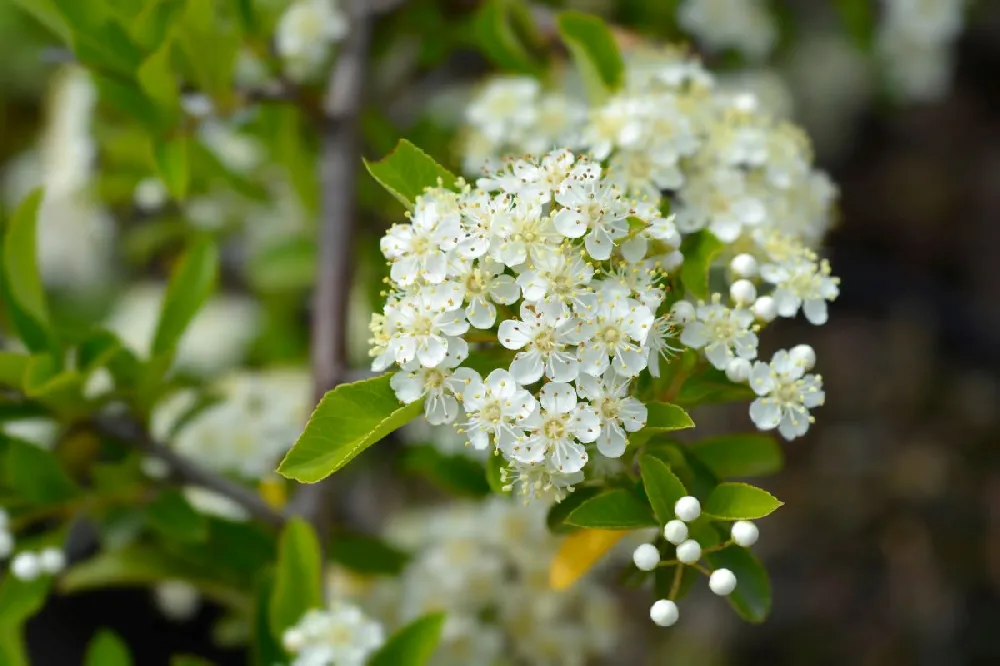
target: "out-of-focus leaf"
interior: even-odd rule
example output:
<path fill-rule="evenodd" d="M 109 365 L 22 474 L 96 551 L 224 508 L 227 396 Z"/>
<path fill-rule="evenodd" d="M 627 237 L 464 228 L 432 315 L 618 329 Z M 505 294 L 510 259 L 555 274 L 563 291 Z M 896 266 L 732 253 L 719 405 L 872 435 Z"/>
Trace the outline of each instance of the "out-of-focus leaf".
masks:
<path fill-rule="evenodd" d="M 52 454 L 31 444 L 13 440 L 7 443 L 3 469 L 4 485 L 14 491 L 19 498 L 35 504 L 52 504 L 62 502 L 76 497 L 80 491 L 78 487 L 69 477 Z"/>
<path fill-rule="evenodd" d="M 418 447 L 409 447 L 403 456 L 403 464 L 405 468 L 421 474 L 436 486 L 448 493 L 476 498 L 480 498 L 489 494 L 491 489 L 485 475 L 483 465 L 462 454 L 452 455 L 441 454 L 432 444 Z"/>
<path fill-rule="evenodd" d="M 557 591 L 568 589 L 588 571 L 628 533 L 624 531 L 589 529 L 581 529 L 565 537 L 551 563 L 549 573 L 550 586 Z"/>
<path fill-rule="evenodd" d="M 511 492 L 504 490 L 505 484 L 503 478 L 503 470 L 507 464 L 505 458 L 501 455 L 494 455 L 492 454 L 488 456 L 486 466 L 486 479 L 489 487 L 494 493 L 505 494 Z"/>
<path fill-rule="evenodd" d="M 309 289 L 314 285 L 317 272 L 317 247 L 314 239 L 303 237 L 292 237 L 271 244 L 250 258 L 247 271 L 249 279 L 256 290 L 266 293 L 296 291 Z"/>
<path fill-rule="evenodd" d="M 560 35 L 572 54 L 574 62 L 580 73 L 589 97 L 592 101 L 601 101 L 621 87 L 624 75 L 624 65 L 613 35 L 604 21 L 597 17 L 573 11 L 563 11 L 558 18 L 558 28 Z"/>
<path fill-rule="evenodd" d="M 270 625 L 273 636 L 281 636 L 287 628 L 297 623 L 307 610 L 321 608 L 323 600 L 323 586 L 321 553 L 315 532 L 307 522 L 298 518 L 293 518 L 285 525 L 280 538 L 273 593 L 270 603 Z"/>
<path fill-rule="evenodd" d="M 834 7 L 846 32 L 858 48 L 865 52 L 871 52 L 877 26 L 876 9 L 869 0 L 834 0 Z"/>
<path fill-rule="evenodd" d="M 438 612 L 425 615 L 405 626 L 389 638 L 385 645 L 369 659 L 368 666 L 425 666 L 433 654 L 440 640 L 446 614 Z"/>
<path fill-rule="evenodd" d="M 151 150 L 153 165 L 170 194 L 178 201 L 183 201 L 186 197 L 190 175 L 188 153 L 188 139 L 183 134 L 165 139 L 152 139 Z"/>
<path fill-rule="evenodd" d="M 279 641 L 281 637 L 275 637 L 272 633 L 270 623 L 270 604 L 273 593 L 273 571 L 267 570 L 259 575 L 255 588 L 253 612 L 251 630 L 251 656 L 253 666 L 270 666 L 286 662 L 286 655 Z"/>
<path fill-rule="evenodd" d="M 181 493 L 175 490 L 165 490 L 151 502 L 147 509 L 147 515 L 150 525 L 169 538 L 184 541 L 202 541 L 208 538 L 209 532 L 209 524 L 207 518 L 193 509 Z"/>
<path fill-rule="evenodd" d="M 680 278 L 688 295 L 696 299 L 706 300 L 710 297 L 709 288 L 709 269 L 715 258 L 725 245 L 707 230 L 702 230 L 685 238 L 682 244 L 682 252 L 684 256 L 684 261 L 680 271 Z"/>
<path fill-rule="evenodd" d="M 690 451 L 709 467 L 718 478 L 763 476 L 779 472 L 783 465 L 783 451 L 773 436 L 762 433 L 743 433 L 710 438 L 690 444 Z"/>
<path fill-rule="evenodd" d="M 383 187 L 406 207 L 412 209 L 416 199 L 428 188 L 436 187 L 440 184 L 447 188 L 455 186 L 456 177 L 436 162 L 422 150 L 405 139 L 399 142 L 394 151 L 378 162 L 364 162 L 369 172 Z"/>
<path fill-rule="evenodd" d="M 97 633 L 88 646 L 84 660 L 84 666 L 131 666 L 132 662 L 130 651 L 122 639 L 115 633 L 107 629 L 102 629 Z"/>
<path fill-rule="evenodd" d="M 533 74 L 539 74 L 543 67 L 532 55 L 529 48 L 521 38 L 524 33 L 532 34 L 534 27 L 529 14 L 520 0 L 488 0 L 481 5 L 473 24 L 473 33 L 475 46 L 484 52 L 487 57 L 497 65 L 505 70 Z"/>
<path fill-rule="evenodd" d="M 3 242 L 3 260 L 0 264 L 3 271 L 0 281 L 0 298 L 6 305 L 13 326 L 28 349 L 35 352 L 57 348 L 51 326 L 48 307 L 37 262 L 37 215 L 44 193 L 39 189 L 27 196 L 16 209 L 8 223 Z"/>
<path fill-rule="evenodd" d="M 152 347 L 152 355 L 157 356 L 166 353 L 171 353 L 197 312 L 213 290 L 217 277 L 219 265 L 218 249 L 213 241 L 207 238 L 200 238 L 190 248 L 173 272 L 164 298 Z"/>
<path fill-rule="evenodd" d="M 20 390 L 22 388 L 24 375 L 29 361 L 29 356 L 12 352 L 0 351 L 0 386 L 5 386 Z"/>
<path fill-rule="evenodd" d="M 24 9 L 55 35 L 64 43 L 69 43 L 71 39 L 71 32 L 62 14 L 52 0 L 13 0 L 16 4 Z"/>
<path fill-rule="evenodd" d="M 171 44 L 169 40 L 161 44 L 158 49 L 148 56 L 138 68 L 137 77 L 142 88 L 149 97 L 160 105 L 167 112 L 177 109 L 179 102 L 179 93 L 176 79 L 171 66 Z"/>
<path fill-rule="evenodd" d="M 284 476 L 305 483 L 317 482 L 341 468 L 368 447 L 421 414 L 423 410 L 423 400 L 406 405 L 400 403 L 390 385 L 391 375 L 387 374 L 370 379 L 349 384 L 342 384 L 326 394 L 314 411 L 301 436 L 282 461 L 277 471 Z"/>
<path fill-rule="evenodd" d="M 398 575 L 403 569 L 411 558 L 408 554 L 375 537 L 355 533 L 339 532 L 331 538 L 328 550 L 329 559 L 342 565 L 352 572 L 363 575 Z"/>

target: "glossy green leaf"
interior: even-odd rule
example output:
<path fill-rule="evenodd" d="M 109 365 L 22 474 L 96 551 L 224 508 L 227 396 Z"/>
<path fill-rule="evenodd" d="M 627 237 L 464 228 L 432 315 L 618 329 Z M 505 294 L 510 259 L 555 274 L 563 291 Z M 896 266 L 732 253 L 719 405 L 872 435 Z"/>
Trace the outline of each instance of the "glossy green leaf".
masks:
<path fill-rule="evenodd" d="M 307 610 L 320 608 L 323 603 L 323 583 L 321 552 L 316 535 L 309 523 L 299 518 L 293 518 L 287 522 L 280 537 L 273 592 L 270 603 L 269 618 L 272 634 L 277 637 L 282 636 L 284 631 L 298 622 Z"/>
<path fill-rule="evenodd" d="M 152 347 L 152 355 L 156 356 L 173 351 L 187 327 L 214 288 L 219 270 L 219 259 L 217 246 L 210 238 L 200 238 L 191 246 L 174 270 L 164 298 Z"/>
<path fill-rule="evenodd" d="M 766 491 L 748 484 L 727 482 L 718 485 L 703 504 L 703 513 L 708 516 L 720 520 L 753 520 L 767 516 L 784 504 Z"/>
<path fill-rule="evenodd" d="M 84 666 L 129 666 L 133 663 L 128 647 L 118 635 L 107 629 L 100 629 L 88 646 L 84 660 Z"/>
<path fill-rule="evenodd" d="M 439 642 L 446 617 L 444 613 L 437 612 L 425 615 L 405 626 L 389 638 L 385 645 L 369 659 L 368 666 L 423 666 L 428 663 Z"/>
<path fill-rule="evenodd" d="M 665 524 L 675 517 L 674 506 L 678 499 L 687 495 L 687 491 L 682 483 L 665 462 L 654 456 L 644 455 L 639 458 L 640 471 L 647 497 L 660 524 Z"/>
<path fill-rule="evenodd" d="M 619 488 L 606 491 L 586 500 L 578 507 L 572 511 L 566 519 L 567 523 L 580 527 L 620 530 L 654 527 L 658 524 L 649 507 L 642 499 L 626 489 Z"/>
<path fill-rule="evenodd" d="M 390 155 L 377 162 L 365 162 L 365 166 L 374 179 L 406 207 L 412 209 L 416 199 L 428 188 L 438 187 L 440 183 L 444 187 L 449 188 L 454 186 L 456 177 L 420 149 L 403 138 Z"/>
<path fill-rule="evenodd" d="M 188 139 L 183 134 L 165 139 L 153 139 L 151 147 L 153 164 L 158 174 L 173 198 L 182 202 L 186 197 L 190 175 L 188 153 Z"/>
<path fill-rule="evenodd" d="M 590 486 L 576 488 L 561 501 L 552 505 L 547 513 L 546 522 L 549 530 L 558 533 L 567 533 L 579 529 L 574 525 L 567 523 L 567 519 L 573 511 L 586 501 L 596 496 L 602 491 L 598 488 Z"/>
<path fill-rule="evenodd" d="M 710 295 L 709 282 L 709 272 L 712 262 L 725 245 L 707 230 L 703 230 L 684 238 L 681 251 L 684 255 L 684 262 L 680 270 L 680 277 L 687 295 L 695 299 L 708 300 Z"/>
<path fill-rule="evenodd" d="M 704 556 L 712 569 L 725 568 L 733 572 L 737 579 L 736 589 L 728 596 L 727 601 L 744 620 L 753 623 L 763 622 L 770 612 L 772 601 L 771 587 L 767 571 L 757 558 L 745 548 L 733 545 L 720 551 Z"/>
<path fill-rule="evenodd" d="M 447 455 L 440 452 L 432 445 L 408 447 L 403 457 L 404 468 L 422 475 L 433 484 L 447 493 L 474 498 L 481 498 L 489 494 L 491 490 L 481 463 L 461 454 Z"/>
<path fill-rule="evenodd" d="M 684 409 L 674 404 L 654 402 L 647 404 L 648 413 L 646 425 L 640 430 L 629 435 L 629 443 L 633 446 L 639 446 L 648 441 L 653 437 L 661 434 L 694 427 L 694 422 Z"/>
<path fill-rule="evenodd" d="M 525 43 L 524 36 L 534 36 L 534 27 L 529 13 L 520 0 L 487 0 L 482 5 L 474 20 L 473 29 L 474 43 L 494 64 L 507 71 L 538 74 L 543 67 L 532 55 L 529 46 Z"/>
<path fill-rule="evenodd" d="M 558 28 L 560 35 L 572 54 L 574 62 L 581 76 L 589 98 L 593 101 L 603 100 L 621 87 L 624 77 L 624 64 L 613 35 L 604 21 L 597 17 L 573 11 L 565 11 L 558 16 Z"/>
<path fill-rule="evenodd" d="M 317 406 L 298 440 L 282 461 L 277 471 L 284 476 L 305 483 L 317 482 L 341 468 L 368 447 L 421 414 L 423 410 L 423 400 L 406 405 L 400 403 L 390 385 L 391 375 L 387 374 L 363 381 L 341 385 L 326 394 Z"/>
<path fill-rule="evenodd" d="M 183 541 L 201 541 L 207 539 L 209 535 L 209 524 L 207 518 L 193 508 L 179 491 L 173 490 L 164 490 L 150 504 L 147 509 L 147 518 L 152 527 L 167 537 Z"/>
<path fill-rule="evenodd" d="M 17 497 L 35 504 L 54 504 L 74 498 L 80 493 L 79 489 L 62 468 L 57 460 L 51 453 L 31 444 L 12 440 L 7 443 L 3 468 L 4 485 L 14 491 Z"/>
<path fill-rule="evenodd" d="M 773 436 L 762 433 L 743 433 L 710 438 L 690 444 L 690 451 L 709 467 L 718 478 L 765 476 L 779 472 L 783 465 L 783 451 Z"/>
<path fill-rule="evenodd" d="M 328 550 L 329 559 L 340 564 L 352 572 L 362 575 L 398 575 L 409 561 L 410 555 L 375 537 L 355 533 L 337 532 L 331 538 Z"/>
<path fill-rule="evenodd" d="M 748 402 L 754 399 L 755 393 L 748 385 L 735 383 L 726 378 L 724 372 L 712 367 L 686 379 L 675 399 L 675 403 L 684 407 L 692 407 L 705 404 L 716 404 L 732 402 Z"/>
<path fill-rule="evenodd" d="M 40 189 L 27 196 L 19 205 L 8 222 L 3 244 L 3 255 L 0 299 L 6 303 L 12 323 L 26 347 L 32 351 L 41 351 L 54 348 L 55 344 L 51 328 L 48 308 L 37 261 L 37 215 L 44 195 Z"/>

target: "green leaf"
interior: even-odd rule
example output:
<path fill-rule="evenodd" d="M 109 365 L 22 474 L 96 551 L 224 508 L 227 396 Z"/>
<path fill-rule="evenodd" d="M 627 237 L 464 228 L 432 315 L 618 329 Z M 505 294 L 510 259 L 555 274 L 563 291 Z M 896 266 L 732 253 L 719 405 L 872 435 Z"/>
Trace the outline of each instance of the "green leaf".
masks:
<path fill-rule="evenodd" d="M 17 208 L 8 222 L 3 245 L 2 275 L 0 300 L 6 301 L 12 323 L 27 348 L 35 352 L 56 348 L 50 322 L 48 308 L 37 261 L 37 215 L 43 196 L 42 190 L 37 189 L 25 198 Z"/>
<path fill-rule="evenodd" d="M 309 523 L 299 518 L 292 518 L 285 526 L 280 537 L 273 594 L 270 603 L 269 618 L 272 635 L 281 637 L 286 629 L 296 624 L 309 609 L 321 608 L 323 601 L 323 585 L 321 553 L 316 535 Z"/>
<path fill-rule="evenodd" d="M 511 491 L 504 491 L 505 484 L 503 480 L 503 471 L 506 467 L 507 463 L 503 456 L 498 454 L 492 454 L 488 456 L 486 466 L 486 479 L 489 487 L 492 492 L 500 494 L 507 494 Z"/>
<path fill-rule="evenodd" d="M 743 620 L 753 623 L 763 622 L 769 614 L 772 602 L 771 587 L 767 572 L 758 559 L 746 549 L 738 546 L 732 545 L 720 551 L 705 555 L 706 559 L 713 569 L 726 568 L 733 572 L 737 579 L 737 587 L 726 599 Z"/>
<path fill-rule="evenodd" d="M 688 295 L 697 299 L 706 300 L 710 297 L 709 286 L 709 272 L 712 262 L 725 245 L 707 230 L 703 230 L 684 238 L 681 250 L 684 256 L 684 261 L 680 271 L 680 278 Z"/>
<path fill-rule="evenodd" d="M 446 614 L 440 612 L 427 614 L 405 626 L 390 637 L 384 646 L 369 659 L 368 666 L 423 666 L 428 663 L 440 640 Z"/>
<path fill-rule="evenodd" d="M 52 454 L 32 444 L 11 440 L 7 445 L 3 468 L 5 485 L 16 493 L 19 498 L 35 504 L 54 504 L 74 498 L 79 494 L 79 489 L 62 468 Z"/>
<path fill-rule="evenodd" d="M 649 506 L 633 493 L 626 489 L 618 488 L 601 493 L 592 498 L 585 500 L 565 518 L 567 523 L 580 527 L 620 530 L 654 527 L 658 524 L 651 512 Z"/>
<path fill-rule="evenodd" d="M 354 533 L 341 532 L 333 535 L 330 541 L 328 552 L 329 559 L 342 565 L 352 572 L 363 575 L 399 575 L 411 558 L 408 554 L 375 537 Z"/>
<path fill-rule="evenodd" d="M 648 455 L 642 455 L 639 460 L 640 472 L 648 499 L 660 524 L 664 524 L 671 520 L 675 517 L 674 506 L 678 499 L 688 494 L 684 486 L 667 464 L 658 458 Z"/>
<path fill-rule="evenodd" d="M 552 505 L 547 514 L 546 523 L 550 531 L 557 533 L 566 533 L 576 531 L 577 527 L 567 523 L 567 519 L 574 510 L 586 501 L 600 494 L 600 489 L 592 486 L 586 486 L 577 488 L 561 501 Z"/>
<path fill-rule="evenodd" d="M 36 354 L 29 359 L 23 379 L 22 388 L 27 396 L 38 401 L 55 410 L 70 413 L 83 405 L 82 388 L 84 377 L 81 373 L 70 370 L 61 370 L 58 360 L 50 354 Z"/>
<path fill-rule="evenodd" d="M 147 57 L 140 66 L 137 72 L 137 78 L 142 88 L 149 97 L 167 110 L 173 110 L 177 108 L 179 103 L 179 93 L 176 78 L 173 72 L 171 62 L 172 43 L 168 40 L 162 43 L 159 48 Z"/>
<path fill-rule="evenodd" d="M 170 660 L 170 666 L 213 666 L 213 662 L 199 656 L 187 654 L 182 654 L 178 655 L 173 655 Z"/>
<path fill-rule="evenodd" d="M 190 323 L 215 286 L 219 267 L 218 249 L 213 241 L 207 238 L 200 238 L 192 246 L 174 270 L 163 301 L 152 349 L 152 356 L 172 352 Z"/>
<path fill-rule="evenodd" d="M 250 258 L 247 269 L 247 276 L 256 290 L 265 293 L 307 290 L 314 285 L 317 273 L 317 247 L 314 239 L 305 237 L 291 237 L 282 239 L 267 246 Z"/>
<path fill-rule="evenodd" d="M 594 16 L 572 11 L 565 11 L 558 16 L 558 28 L 560 35 L 572 54 L 576 66 L 580 73 L 589 98 L 593 101 L 601 101 L 621 87 L 624 77 L 624 65 L 614 37 L 604 21 Z"/>
<path fill-rule="evenodd" d="M 90 643 L 87 649 L 84 661 L 84 666 L 129 666 L 133 663 L 127 645 L 113 632 L 107 629 L 101 629 Z"/>
<path fill-rule="evenodd" d="M 654 436 L 673 431 L 694 427 L 694 423 L 685 410 L 675 404 L 654 402 L 647 405 L 648 413 L 646 425 L 640 430 L 629 435 L 629 441 L 632 446 L 639 446 L 650 440 Z"/>
<path fill-rule="evenodd" d="M 691 407 L 706 404 L 715 404 L 733 402 L 749 402 L 755 397 L 753 390 L 745 384 L 737 384 L 726 378 L 724 372 L 714 368 L 710 368 L 686 379 L 675 399 L 676 404 L 686 407 Z"/>
<path fill-rule="evenodd" d="M 184 7 L 184 0 L 153 0 L 146 3 L 132 21 L 130 28 L 130 33 L 133 39 L 147 51 L 157 50 L 162 46 Z"/>
<path fill-rule="evenodd" d="M 672 471 L 676 474 L 690 494 L 699 497 L 706 497 L 718 486 L 719 480 L 708 467 L 692 454 L 688 449 L 673 442 L 654 441 L 646 445 L 645 454 L 655 456 L 669 465 Z"/>
<path fill-rule="evenodd" d="M 161 140 L 153 139 L 151 144 L 153 164 L 158 174 L 163 181 L 171 195 L 178 201 L 183 201 L 187 193 L 189 178 L 188 147 L 188 138 L 182 135 Z"/>
<path fill-rule="evenodd" d="M 834 7 L 846 32 L 858 48 L 867 53 L 871 51 L 877 26 L 876 11 L 870 0 L 834 0 Z"/>
<path fill-rule="evenodd" d="M 14 0 L 15 3 L 30 14 L 46 28 L 59 37 L 62 42 L 68 44 L 71 40 L 71 32 L 62 14 L 52 0 Z"/>
<path fill-rule="evenodd" d="M 151 526 L 167 537 L 183 541 L 203 541 L 209 537 L 209 524 L 207 518 L 202 514 L 193 509 L 181 493 L 175 490 L 164 490 L 148 505 L 147 516 Z"/>
<path fill-rule="evenodd" d="M 22 628 L 24 623 L 39 611 L 43 607 L 51 586 L 52 579 L 48 577 L 40 577 L 32 581 L 22 581 L 11 575 L 6 575 L 0 581 L 0 663 L 4 666 L 29 666 L 28 658 Z"/>
<path fill-rule="evenodd" d="M 704 503 L 703 512 L 707 516 L 720 520 L 734 521 L 741 520 L 753 520 L 767 516 L 784 504 L 766 491 L 748 484 L 727 482 L 718 485 Z"/>
<path fill-rule="evenodd" d="M 187 13 L 184 20 L 175 33 L 182 51 L 187 61 L 197 87 L 212 97 L 224 97 L 231 93 L 232 84 L 240 40 L 234 26 L 227 26 L 218 21 L 214 21 L 214 3 L 207 3 L 202 0 L 189 0 Z"/>
<path fill-rule="evenodd" d="M 0 385 L 20 390 L 23 384 L 23 380 L 30 357 L 26 355 L 17 353 L 0 351 Z"/>
<path fill-rule="evenodd" d="M 101 100 L 108 103 L 127 115 L 143 124 L 146 129 L 153 132 L 159 132 L 165 129 L 169 124 L 168 119 L 162 115 L 156 103 L 148 97 L 138 84 L 96 71 L 90 72 L 99 91 L 99 96 Z"/>
<path fill-rule="evenodd" d="M 702 440 L 689 445 L 690 451 L 709 467 L 718 478 L 764 476 L 778 472 L 783 467 L 783 451 L 773 436 L 761 433 L 747 433 L 721 436 Z"/>
<path fill-rule="evenodd" d="M 272 633 L 270 627 L 270 603 L 273 593 L 273 572 L 268 569 L 259 574 L 255 589 L 252 621 L 251 628 L 251 654 L 253 666 L 272 666 L 285 663 L 287 659 L 279 640 Z"/>
<path fill-rule="evenodd" d="M 423 410 L 423 400 L 406 405 L 400 403 L 390 385 L 391 374 L 387 374 L 350 384 L 343 384 L 326 393 L 312 414 L 302 434 L 276 470 L 284 476 L 305 483 L 316 482 L 337 471 L 368 447 L 421 414 Z"/>
<path fill-rule="evenodd" d="M 495 64 L 505 70 L 530 74 L 539 74 L 543 67 L 531 54 L 529 48 L 522 39 L 522 35 L 537 38 L 530 15 L 520 0 L 487 0 L 482 5 L 474 20 L 473 27 L 474 45 L 481 50 Z"/>
<path fill-rule="evenodd" d="M 404 468 L 421 474 L 440 489 L 451 494 L 476 498 L 482 498 L 489 494 L 491 490 L 482 465 L 469 457 L 460 454 L 454 455 L 444 455 L 432 445 L 408 447 L 403 457 Z"/>
<path fill-rule="evenodd" d="M 428 188 L 439 187 L 439 182 L 443 187 L 450 188 L 454 186 L 457 178 L 420 149 L 403 138 L 397 145 L 393 152 L 378 162 L 365 162 L 365 166 L 374 179 L 406 207 L 412 209 L 416 199 Z"/>

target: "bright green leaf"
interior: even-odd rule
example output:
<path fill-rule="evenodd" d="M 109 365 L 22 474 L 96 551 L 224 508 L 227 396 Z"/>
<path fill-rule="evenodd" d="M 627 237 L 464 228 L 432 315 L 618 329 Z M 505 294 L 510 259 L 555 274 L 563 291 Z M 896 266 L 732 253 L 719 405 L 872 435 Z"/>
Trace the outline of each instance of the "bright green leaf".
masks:
<path fill-rule="evenodd" d="M 747 433 L 721 436 L 698 441 L 689 446 L 691 452 L 709 467 L 718 478 L 764 476 L 778 472 L 783 467 L 783 451 L 773 436 L 762 433 Z"/>
<path fill-rule="evenodd" d="M 174 270 L 164 298 L 152 347 L 152 355 L 155 356 L 172 351 L 197 312 L 213 290 L 217 277 L 219 265 L 218 249 L 212 239 L 202 238 L 194 243 Z"/>
<path fill-rule="evenodd" d="M 19 498 L 32 503 L 41 504 L 54 504 L 74 498 L 79 494 L 79 489 L 62 468 L 57 460 L 51 453 L 31 444 L 11 440 L 7 444 L 3 467 L 5 485 L 14 491 Z"/>
<path fill-rule="evenodd" d="M 280 537 L 273 593 L 270 603 L 269 618 L 272 634 L 277 637 L 282 636 L 285 630 L 297 623 L 307 610 L 321 608 L 323 601 L 323 585 L 321 552 L 316 535 L 309 523 L 299 518 L 293 518 L 287 522 Z"/>
<path fill-rule="evenodd" d="M 718 485 L 705 502 L 703 508 L 704 514 L 715 519 L 731 521 L 759 519 L 768 515 L 784 504 L 766 491 L 748 484 L 727 482 Z"/>
<path fill-rule="evenodd" d="M 590 99 L 594 101 L 602 100 L 620 88 L 624 77 L 624 65 L 613 35 L 604 21 L 597 17 L 573 11 L 565 11 L 558 16 L 558 30 L 572 55 Z"/>
<path fill-rule="evenodd" d="M 96 635 L 87 648 L 83 666 L 129 666 L 133 663 L 128 647 L 120 637 L 108 629 L 101 629 Z"/>
<path fill-rule="evenodd" d="M 353 572 L 362 575 L 397 575 L 403 570 L 410 558 L 408 554 L 375 537 L 354 533 L 338 532 L 331 537 L 328 553 L 329 559 L 342 565 Z"/>
<path fill-rule="evenodd" d="M 19 390 L 21 389 L 25 373 L 30 357 L 26 355 L 12 352 L 0 351 L 0 386 L 5 386 Z"/>
<path fill-rule="evenodd" d="M 688 494 L 684 486 L 666 463 L 658 458 L 650 455 L 642 455 L 639 460 L 640 471 L 647 496 L 660 524 L 664 524 L 671 520 L 675 517 L 674 506 L 678 499 Z"/>
<path fill-rule="evenodd" d="M 137 72 L 137 78 L 142 88 L 148 96 L 167 110 L 174 110 L 179 104 L 179 93 L 176 79 L 171 66 L 171 43 L 168 39 L 155 51 L 146 58 L 140 66 Z"/>
<path fill-rule="evenodd" d="M 284 476 L 305 483 L 317 482 L 341 468 L 368 447 L 421 414 L 423 410 L 423 400 L 406 405 L 400 403 L 390 385 L 391 375 L 387 374 L 363 381 L 341 385 L 326 393 L 314 411 L 299 439 L 283 459 L 277 471 Z"/>
<path fill-rule="evenodd" d="M 529 14 L 520 0 L 487 0 L 482 5 L 474 20 L 473 33 L 475 46 L 483 51 L 490 60 L 505 70 L 533 74 L 538 74 L 542 65 L 532 57 L 528 47 L 522 39 L 522 34 L 526 33 L 530 34 L 534 27 Z"/>
<path fill-rule="evenodd" d="M 585 501 L 570 513 L 566 520 L 567 523 L 580 527 L 596 528 L 612 530 L 637 529 L 647 527 L 654 527 L 658 524 L 651 512 L 649 506 L 633 493 L 625 489 L 620 488 L 607 491 Z"/>
<path fill-rule="evenodd" d="M 3 244 L 3 253 L 0 300 L 6 301 L 12 324 L 19 334 L 26 347 L 33 351 L 41 351 L 55 347 L 49 319 L 49 312 L 37 261 L 37 215 L 44 193 L 39 189 L 27 196 L 14 212 L 8 223 Z"/>
<path fill-rule="evenodd" d="M 439 183 L 447 188 L 454 187 L 456 177 L 420 149 L 408 141 L 404 139 L 399 142 L 394 151 L 378 162 L 365 162 L 365 166 L 374 179 L 406 207 L 412 209 L 416 199 L 428 188 L 438 187 Z"/>
<path fill-rule="evenodd" d="M 193 508 L 179 491 L 173 490 L 167 490 L 160 493 L 150 504 L 147 509 L 147 515 L 150 525 L 169 538 L 185 541 L 201 541 L 207 539 L 209 534 L 209 526 L 207 518 Z"/>
<path fill-rule="evenodd" d="M 445 618 L 445 613 L 436 612 L 425 615 L 405 626 L 390 637 L 384 646 L 369 659 L 368 666 L 423 666 L 428 663 L 440 640 Z"/>
<path fill-rule="evenodd" d="M 148 51 L 159 50 L 184 7 L 184 0 L 152 0 L 145 3 L 141 10 L 132 21 L 130 32 L 133 39 Z"/>
<path fill-rule="evenodd" d="M 682 252 L 684 256 L 684 262 L 680 270 L 680 277 L 688 296 L 706 301 L 709 297 L 709 272 L 712 262 L 725 245 L 711 233 L 705 229 L 687 237 L 682 244 Z"/>
<path fill-rule="evenodd" d="M 51 578 L 41 577 L 31 581 L 25 581 L 10 575 L 5 575 L 0 581 L 0 627 L 18 627 L 42 608 L 48 595 L 51 585 Z"/>
<path fill-rule="evenodd" d="M 148 131 L 159 132 L 165 129 L 169 123 L 167 118 L 162 115 L 156 103 L 148 97 L 138 84 L 118 77 L 103 74 L 97 70 L 91 73 L 99 92 L 100 99 L 108 103 L 127 115 L 143 124 Z"/>
<path fill-rule="evenodd" d="M 421 474 L 440 489 L 452 494 L 477 498 L 481 498 L 489 494 L 491 489 L 484 473 L 483 465 L 467 456 L 459 454 L 446 456 L 431 445 L 408 447 L 403 457 L 403 465 L 407 469 Z"/>
<path fill-rule="evenodd" d="M 639 446 L 650 440 L 654 436 L 673 431 L 694 427 L 694 423 L 685 410 L 675 404 L 654 402 L 647 405 L 648 413 L 646 425 L 640 430 L 629 435 L 629 441 L 632 446 Z"/>
<path fill-rule="evenodd" d="M 756 557 L 745 548 L 733 545 L 714 553 L 710 553 L 704 556 L 713 569 L 726 568 L 733 572 L 737 579 L 737 587 L 727 598 L 728 602 L 743 619 L 752 623 L 762 623 L 769 614 L 772 602 L 771 587 L 767 571 Z"/>
<path fill-rule="evenodd" d="M 179 201 L 183 201 L 186 197 L 189 179 L 188 138 L 181 135 L 165 139 L 153 139 L 151 144 L 153 165 L 172 196 Z"/>
<path fill-rule="evenodd" d="M 14 3 L 21 7 L 59 38 L 64 43 L 69 44 L 72 37 L 70 29 L 64 17 L 52 0 L 14 0 Z"/>

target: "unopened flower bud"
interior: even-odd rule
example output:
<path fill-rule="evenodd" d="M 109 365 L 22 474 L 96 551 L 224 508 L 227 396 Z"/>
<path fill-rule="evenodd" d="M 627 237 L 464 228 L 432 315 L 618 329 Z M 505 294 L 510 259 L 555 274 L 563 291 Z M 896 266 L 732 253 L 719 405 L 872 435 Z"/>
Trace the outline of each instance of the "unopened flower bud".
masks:
<path fill-rule="evenodd" d="M 637 568 L 643 571 L 650 571 L 656 568 L 660 560 L 660 554 L 657 548 L 652 544 L 642 544 L 636 548 L 633 554 L 633 560 Z"/>
<path fill-rule="evenodd" d="M 749 547 L 755 544 L 759 537 L 759 531 L 754 523 L 747 521 L 738 521 L 733 524 L 731 531 L 731 535 L 734 542 L 738 545 L 744 547 Z"/>
<path fill-rule="evenodd" d="M 677 545 L 685 541 L 688 536 L 688 528 L 686 524 L 679 520 L 671 520 L 664 526 L 664 538 L 672 544 Z"/>
<path fill-rule="evenodd" d="M 730 381 L 738 383 L 746 382 L 749 378 L 751 370 L 751 365 L 748 360 L 741 358 L 735 358 L 727 364 L 725 371 L 726 376 Z"/>
<path fill-rule="evenodd" d="M 690 539 L 677 546 L 676 557 L 679 562 L 686 564 L 692 564 L 698 561 L 701 557 L 701 546 L 697 541 Z"/>
<path fill-rule="evenodd" d="M 815 366 L 816 356 L 814 349 L 809 344 L 801 344 L 792 348 L 789 353 L 792 361 L 801 366 L 806 370 L 810 370 Z"/>
<path fill-rule="evenodd" d="M 695 521 L 700 515 L 701 509 L 699 500 L 692 496 L 686 496 L 679 499 L 675 504 L 675 513 L 678 519 L 687 522 Z"/>
<path fill-rule="evenodd" d="M 774 299 L 769 296 L 764 296 L 759 298 L 755 301 L 752 309 L 756 319 L 765 323 L 773 321 L 777 316 L 777 308 Z"/>
<path fill-rule="evenodd" d="M 733 572 L 727 569 L 718 569 L 710 574 L 709 586 L 712 592 L 720 596 L 726 596 L 733 592 L 737 584 L 737 580 Z"/>
<path fill-rule="evenodd" d="M 679 611 L 675 602 L 666 599 L 662 599 L 655 602 L 650 609 L 650 617 L 653 622 L 659 626 L 668 627 L 676 623 L 679 617 Z"/>
<path fill-rule="evenodd" d="M 28 582 L 37 578 L 41 572 L 40 560 L 34 552 L 22 552 L 15 556 L 10 566 L 10 570 L 13 576 L 22 581 Z"/>
<path fill-rule="evenodd" d="M 730 264 L 730 269 L 736 277 L 745 278 L 751 278 L 756 276 L 758 268 L 756 259 L 750 254 L 746 253 L 742 253 L 733 258 Z"/>

